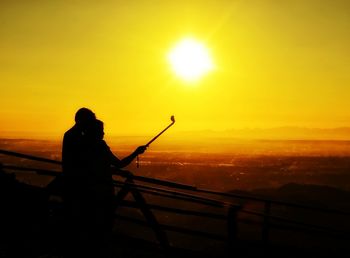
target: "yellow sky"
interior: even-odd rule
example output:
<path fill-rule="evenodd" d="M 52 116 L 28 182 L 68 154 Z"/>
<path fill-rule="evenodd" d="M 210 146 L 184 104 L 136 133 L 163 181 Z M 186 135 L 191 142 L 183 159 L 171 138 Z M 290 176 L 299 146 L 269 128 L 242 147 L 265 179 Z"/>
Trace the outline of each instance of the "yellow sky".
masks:
<path fill-rule="evenodd" d="M 265 128 L 279 126 L 328 127 L 350 126 L 350 2 L 345 0 L 290 0 L 194 1 L 190 0 L 164 1 L 36 1 L 2 0 L 0 4 L 0 126 L 0 132 L 13 132 L 19 135 L 48 134 L 59 136 L 72 124 L 75 111 L 82 106 L 91 108 L 106 125 L 106 134 L 137 135 L 154 133 L 168 124 L 170 115 L 175 115 L 177 122 L 172 130 L 179 131 L 254 127 Z M 190 87 L 174 75 L 166 59 L 169 51 L 176 43 L 186 37 L 192 37 L 202 42 L 210 51 L 216 69 Z"/>

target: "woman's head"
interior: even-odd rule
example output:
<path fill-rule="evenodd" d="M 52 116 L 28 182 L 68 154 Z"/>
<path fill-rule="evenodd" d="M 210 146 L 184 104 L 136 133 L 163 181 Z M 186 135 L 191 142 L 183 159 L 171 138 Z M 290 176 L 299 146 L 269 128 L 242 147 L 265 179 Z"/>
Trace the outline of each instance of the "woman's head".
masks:
<path fill-rule="evenodd" d="M 96 120 L 92 121 L 89 123 L 85 132 L 85 135 L 91 139 L 98 140 L 102 140 L 104 136 L 104 125 L 102 121 L 95 119 Z"/>

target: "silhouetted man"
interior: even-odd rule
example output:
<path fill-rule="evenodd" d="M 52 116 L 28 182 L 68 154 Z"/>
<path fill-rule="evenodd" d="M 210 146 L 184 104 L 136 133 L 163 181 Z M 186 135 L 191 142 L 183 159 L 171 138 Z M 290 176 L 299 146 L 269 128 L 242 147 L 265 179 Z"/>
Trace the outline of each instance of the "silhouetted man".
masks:
<path fill-rule="evenodd" d="M 77 111 L 75 118 L 76 124 L 64 134 L 62 152 L 62 163 L 64 183 L 63 198 L 64 198 L 67 230 L 66 240 L 68 249 L 74 251 L 68 253 L 74 257 L 84 254 L 83 251 L 96 250 L 94 247 L 99 247 L 102 240 L 106 239 L 112 228 L 113 208 L 113 190 L 111 166 L 119 168 L 127 166 L 137 155 L 141 154 L 146 150 L 146 146 L 139 146 L 132 154 L 121 160 L 112 153 L 104 140 L 103 123 L 95 118 L 95 114 L 90 110 L 86 108 L 82 108 Z M 84 255 L 92 255 L 91 252 Z"/>
<path fill-rule="evenodd" d="M 64 246 L 66 255 L 73 257 L 79 255 L 79 250 L 82 246 L 81 236 L 84 232 L 84 223 L 82 214 L 84 211 L 84 191 L 82 182 L 84 174 L 84 169 L 82 165 L 84 163 L 83 154 L 85 130 L 88 124 L 96 120 L 95 114 L 90 110 L 86 108 L 80 108 L 75 115 L 75 125 L 64 134 L 62 146 L 62 169 L 63 181 L 62 190 L 64 205 L 65 225 Z"/>
<path fill-rule="evenodd" d="M 81 154 L 83 146 L 85 132 L 87 127 L 89 123 L 93 123 L 96 119 L 95 115 L 90 109 L 84 108 L 80 108 L 75 115 L 75 125 L 65 133 L 63 138 L 62 153 L 62 167 L 64 176 L 73 177 L 78 176 L 81 169 L 80 164 L 81 166 Z"/>

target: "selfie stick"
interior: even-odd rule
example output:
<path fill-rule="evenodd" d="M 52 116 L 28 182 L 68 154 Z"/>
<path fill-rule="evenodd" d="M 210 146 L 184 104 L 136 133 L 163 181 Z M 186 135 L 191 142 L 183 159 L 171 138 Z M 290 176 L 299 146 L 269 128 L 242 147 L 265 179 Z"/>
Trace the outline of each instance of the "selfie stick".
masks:
<path fill-rule="evenodd" d="M 170 118 L 172 122 L 164 129 L 157 135 L 150 140 L 145 146 L 147 147 L 162 134 L 168 129 L 175 123 L 175 119 L 174 116 L 174 115 L 170 117 L 172 118 Z M 139 159 L 137 155 L 137 167 L 139 167 Z"/>

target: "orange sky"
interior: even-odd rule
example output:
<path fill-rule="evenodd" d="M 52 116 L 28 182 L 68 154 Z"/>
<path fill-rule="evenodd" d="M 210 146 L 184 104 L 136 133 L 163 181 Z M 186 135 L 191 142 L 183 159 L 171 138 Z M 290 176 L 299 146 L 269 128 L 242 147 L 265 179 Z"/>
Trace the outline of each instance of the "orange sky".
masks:
<path fill-rule="evenodd" d="M 33 1 L 5 0 L 0 2 L 0 74 L 1 78 L 0 101 L 0 135 L 10 132 L 18 136 L 33 137 L 39 135 L 61 136 L 66 129 L 73 124 L 74 113 L 81 106 L 89 107 L 105 122 L 107 135 L 139 135 L 157 132 L 168 124 L 170 115 L 175 114 L 177 121 L 174 131 L 205 130 L 209 129 L 222 130 L 233 128 L 268 128 L 277 126 L 332 127 L 350 126 L 350 2 L 339 0 L 303 0 L 181 1 Z M 184 37 L 193 37 L 207 46 L 217 68 L 192 85 L 185 82 L 175 76 L 166 60 L 169 50 Z"/>

